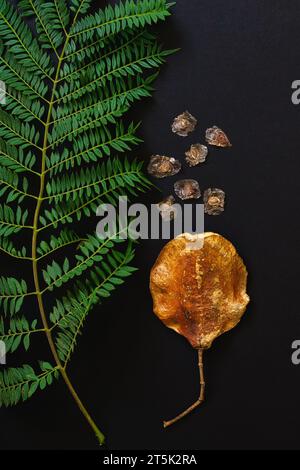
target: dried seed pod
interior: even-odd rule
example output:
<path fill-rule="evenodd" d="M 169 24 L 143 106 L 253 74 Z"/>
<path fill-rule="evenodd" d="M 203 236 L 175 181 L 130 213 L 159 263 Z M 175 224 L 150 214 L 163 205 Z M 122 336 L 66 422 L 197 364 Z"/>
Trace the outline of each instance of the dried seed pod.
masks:
<path fill-rule="evenodd" d="M 182 418 L 202 403 L 204 399 L 204 379 L 202 355 L 204 350 L 210 347 L 214 339 L 233 328 L 237 325 L 245 311 L 249 298 L 246 292 L 247 272 L 245 265 L 232 244 L 219 234 L 210 233 L 196 235 L 184 234 L 166 244 L 160 254 L 151 271 L 150 282 L 150 288 L 154 305 L 154 312 L 166 326 L 183 335 L 198 352 L 199 358 L 200 382 L 200 392 L 199 399 L 185 411 L 172 420 L 163 423 L 165 427 L 170 425 Z"/>
<path fill-rule="evenodd" d="M 199 144 L 195 144 L 191 145 L 190 150 L 185 153 L 187 163 L 192 167 L 197 165 L 206 161 L 206 158 L 208 154 L 208 148 L 204 145 L 197 143 Z"/>
<path fill-rule="evenodd" d="M 176 208 L 173 207 L 175 203 L 175 199 L 174 196 L 170 195 L 157 204 L 157 206 L 160 212 L 162 219 L 166 221 L 174 220 L 175 219 L 177 214 L 176 212 Z"/>
<path fill-rule="evenodd" d="M 181 163 L 177 160 L 172 157 L 162 156 L 158 155 L 154 155 L 150 157 L 150 162 L 147 169 L 148 173 L 153 176 L 157 178 L 163 178 L 177 174 L 181 169 Z"/>
<path fill-rule="evenodd" d="M 198 182 L 196 180 L 190 179 L 184 179 L 177 181 L 174 185 L 174 189 L 175 193 L 179 198 L 183 200 L 192 199 L 197 199 L 201 197 L 201 193 Z"/>
<path fill-rule="evenodd" d="M 172 132 L 175 133 L 180 136 L 184 137 L 188 136 L 188 134 L 194 131 L 197 124 L 197 119 L 193 116 L 187 111 L 185 111 L 185 112 L 176 117 L 173 122 L 172 127 Z"/>
<path fill-rule="evenodd" d="M 220 215 L 223 211 L 224 213 L 225 199 L 225 193 L 223 190 L 216 188 L 210 188 L 206 190 L 205 190 L 203 198 L 204 200 L 204 208 L 205 212 L 209 215 Z"/>
<path fill-rule="evenodd" d="M 224 147 L 230 147 L 232 146 L 227 136 L 224 131 L 223 131 L 219 128 L 217 126 L 213 126 L 213 127 L 206 130 L 206 139 L 207 143 L 213 146 Z"/>

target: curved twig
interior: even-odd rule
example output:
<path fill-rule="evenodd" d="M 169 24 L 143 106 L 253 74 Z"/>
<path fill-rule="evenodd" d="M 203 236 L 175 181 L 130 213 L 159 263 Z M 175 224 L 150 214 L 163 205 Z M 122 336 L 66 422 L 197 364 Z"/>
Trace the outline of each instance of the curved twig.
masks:
<path fill-rule="evenodd" d="M 205 382 L 204 378 L 203 357 L 203 351 L 205 351 L 201 348 L 199 349 L 198 350 L 198 363 L 200 379 L 200 392 L 198 400 L 185 410 L 174 418 L 168 421 L 163 421 L 164 428 L 168 427 L 181 419 L 190 413 L 204 402 L 205 396 Z"/>

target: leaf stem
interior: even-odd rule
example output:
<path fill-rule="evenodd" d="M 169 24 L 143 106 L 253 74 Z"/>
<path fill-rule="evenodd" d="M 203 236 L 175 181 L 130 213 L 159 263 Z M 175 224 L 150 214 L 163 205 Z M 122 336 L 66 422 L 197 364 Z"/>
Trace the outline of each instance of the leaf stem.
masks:
<path fill-rule="evenodd" d="M 43 328 L 39 328 L 41 329 L 28 330 L 20 332 L 8 333 L 1 336 L 0 337 L 1 340 L 6 340 L 11 337 L 19 336 L 23 336 L 26 335 L 40 332 L 44 332 L 46 330 Z"/>
<path fill-rule="evenodd" d="M 0 296 L 0 300 L 5 299 L 11 299 L 13 298 L 16 299 L 31 296 L 35 295 L 38 293 L 35 291 L 32 292 L 30 292 L 19 294 L 1 295 Z"/>
<path fill-rule="evenodd" d="M 31 0 L 29 0 L 32 9 L 40 23 L 52 47 L 57 58 L 58 59 L 59 59 L 59 55 L 51 37 L 46 26 L 43 21 L 38 10 L 37 9 L 33 1 Z"/>
<path fill-rule="evenodd" d="M 84 241 L 87 241 L 87 238 L 80 238 L 72 240 L 71 240 L 63 244 L 58 246 L 43 254 L 38 257 L 40 258 L 37 258 L 37 261 L 39 261 L 44 258 L 48 256 L 54 252 L 59 250 L 60 249 L 75 243 L 79 244 Z"/>
<path fill-rule="evenodd" d="M 200 379 L 200 392 L 198 400 L 184 411 L 177 416 L 171 420 L 167 421 L 164 421 L 163 424 L 164 428 L 168 427 L 181 419 L 186 416 L 199 406 L 204 402 L 205 394 L 205 381 L 204 377 L 203 358 L 203 351 L 205 351 L 202 348 L 198 349 L 198 363 Z"/>
<path fill-rule="evenodd" d="M 101 26 L 101 27 L 104 31 L 106 27 L 113 23 L 121 23 L 130 19 L 133 21 L 135 21 L 132 19 L 137 18 L 144 17 L 145 13 L 133 13 L 135 14 L 121 16 L 121 17 L 117 18 L 104 22 Z M 91 27 L 80 30 L 71 34 L 71 38 L 78 36 L 85 33 L 88 33 L 100 27 L 96 25 Z M 160 8 L 154 8 L 154 9 L 146 13 L 163 13 L 164 13 L 164 9 Z"/>
<path fill-rule="evenodd" d="M 133 38 L 132 38 L 123 44 L 116 48 L 108 52 L 102 56 L 100 58 L 101 61 L 114 54 L 125 48 L 135 41 L 144 34 L 144 30 L 138 34 L 133 36 Z M 74 70 L 60 79 L 59 81 L 62 81 L 67 79 L 73 75 L 76 74 L 96 63 L 99 63 L 99 58 L 97 58 L 92 61 L 87 63 L 79 68 Z"/>
<path fill-rule="evenodd" d="M 110 97 L 94 103 L 82 109 L 73 112 L 64 116 L 62 116 L 52 121 L 51 120 L 51 124 L 56 124 L 60 122 L 68 119 L 79 114 L 84 113 L 90 110 L 90 109 L 99 107 L 100 103 L 102 105 L 107 102 L 110 102 L 120 97 L 125 96 L 125 97 L 133 92 L 140 89 L 145 88 L 145 83 L 141 83 L 141 84 L 126 91 L 120 92 L 121 93 L 116 93 Z"/>
<path fill-rule="evenodd" d="M 97 124 L 97 128 L 102 120 L 106 120 L 109 116 L 114 116 L 114 114 L 119 113 L 123 110 L 120 108 L 121 109 L 114 110 L 100 116 L 88 122 L 86 122 L 81 126 L 77 128 L 74 128 L 70 131 L 63 135 L 59 137 L 48 145 L 47 149 L 55 147 L 59 144 L 66 140 L 68 138 L 75 133 L 79 134 L 83 131 L 85 130 L 89 130 L 89 128 L 93 128 L 92 126 Z"/>
<path fill-rule="evenodd" d="M 16 192 L 26 197 L 29 197 L 33 199 L 38 199 L 35 195 L 28 193 L 25 192 L 17 188 L 13 185 L 9 183 L 8 183 L 4 180 L 1 179 L 0 182 L 0 184 L 2 184 L 13 189 Z"/>
<path fill-rule="evenodd" d="M 139 174 L 138 173 L 137 171 L 123 171 L 107 177 L 84 185 L 78 188 L 76 188 L 56 194 L 50 195 L 44 197 L 43 200 L 51 200 L 55 199 L 60 198 L 67 195 L 73 194 L 84 189 L 90 188 L 102 184 L 107 181 L 109 181 L 112 179 L 117 179 L 118 177 L 122 177 L 125 175 Z M 97 197 L 101 197 L 103 195 L 101 194 L 97 194 Z"/>
<path fill-rule="evenodd" d="M 24 51 L 27 52 L 31 59 L 39 70 L 44 74 L 45 74 L 47 78 L 53 82 L 53 78 L 48 74 L 46 70 L 42 67 L 40 65 L 34 57 L 32 53 L 26 46 L 21 38 L 17 32 L 6 18 L 1 12 L 0 15 L 2 19 L 12 32 L 18 40 L 20 44 L 21 44 Z"/>
<path fill-rule="evenodd" d="M 96 83 L 100 81 L 102 82 L 109 76 L 118 73 L 122 70 L 144 61 L 151 59 L 157 58 L 161 58 L 162 54 L 160 52 L 156 52 L 156 53 L 151 54 L 141 58 L 139 58 L 124 65 L 118 67 L 94 79 L 90 82 L 84 85 L 83 85 L 61 97 L 57 98 L 54 102 L 56 105 L 56 103 L 62 101 L 60 100 L 65 100 L 77 93 L 81 92 L 81 90 L 86 89 Z"/>
<path fill-rule="evenodd" d="M 0 251 L 1 251 L 6 254 L 10 256 L 11 257 L 18 259 L 24 260 L 28 260 L 32 261 L 32 258 L 27 256 L 19 256 L 19 255 L 9 251 L 0 246 Z"/>
<path fill-rule="evenodd" d="M 52 226 L 57 226 L 59 222 L 60 222 L 68 217 L 69 217 L 91 204 L 95 201 L 113 191 L 112 187 L 110 189 L 102 193 L 97 195 L 90 200 L 86 202 L 80 206 L 57 219 L 46 225 L 38 228 L 37 231 L 38 232 L 42 231 Z M 132 173 L 134 172 L 129 172 Z"/>
<path fill-rule="evenodd" d="M 87 298 L 89 300 L 102 288 L 104 284 L 110 280 L 118 271 L 120 269 L 125 265 L 126 261 L 126 259 L 124 259 L 117 268 L 116 268 L 95 288 Z M 61 317 L 51 326 L 50 330 L 54 329 L 72 313 L 68 312 Z M 78 304 L 81 306 L 83 305 L 83 301 L 82 301 Z M 65 362 L 65 369 L 67 365 Z"/>
<path fill-rule="evenodd" d="M 55 78 L 53 82 L 52 96 L 50 100 L 47 118 L 45 126 L 42 154 L 40 185 L 40 189 L 34 216 L 32 243 L 32 259 L 33 275 L 40 315 L 50 349 L 57 367 L 75 402 L 85 418 L 95 433 L 100 444 L 104 444 L 104 436 L 95 423 L 80 399 L 60 361 L 48 322 L 45 310 L 39 281 L 38 268 L 37 246 L 38 228 L 38 223 L 40 211 L 42 203 L 45 186 L 45 170 L 47 149 L 48 137 L 55 92 L 64 54 L 70 38 L 68 34 L 63 49 L 59 58 Z M 76 21 L 81 6 L 84 0 L 82 0 L 77 12 L 74 18 L 73 23 Z"/>
<path fill-rule="evenodd" d="M 104 442 L 105 438 L 104 436 L 95 423 L 87 411 L 85 407 L 80 399 L 71 382 L 69 379 L 68 375 L 64 369 L 60 367 L 60 372 L 68 388 L 74 399 L 80 410 L 95 433 L 96 436 L 101 446 Z"/>
<path fill-rule="evenodd" d="M 7 68 L 8 68 L 18 77 L 20 81 L 24 83 L 24 85 L 30 89 L 35 95 L 48 104 L 50 103 L 47 99 L 32 87 L 28 82 L 24 80 L 20 74 L 13 68 L 10 65 L 4 58 L 5 57 L 0 57 L 0 59 L 4 64 Z M 44 122 L 43 124 L 45 124 Z"/>
<path fill-rule="evenodd" d="M 57 283 L 61 282 L 63 278 L 67 275 L 70 276 L 71 273 L 75 273 L 73 274 L 76 275 L 76 270 L 77 270 L 84 265 L 88 265 L 89 261 L 92 261 L 95 256 L 103 250 L 107 244 L 111 242 L 111 237 L 108 237 L 102 244 L 98 246 L 98 248 L 82 261 L 77 264 L 72 268 L 68 271 L 63 274 L 55 280 L 42 290 L 40 291 L 41 295 L 44 295 L 44 293 L 52 289 Z M 122 228 L 120 231 L 115 234 L 114 233 L 112 238 L 120 236 L 124 231 L 124 234 L 126 234 L 126 230 Z"/>
<path fill-rule="evenodd" d="M 29 377 L 28 379 L 23 381 L 24 382 L 20 382 L 13 384 L 9 385 L 5 388 L 7 391 L 11 389 L 15 389 L 17 387 L 24 386 L 22 385 L 29 384 L 31 379 Z M 36 377 L 39 381 L 42 377 L 48 376 L 46 375 L 53 374 L 57 369 L 58 371 L 58 367 L 56 367 L 51 370 L 47 371 L 46 371 L 36 376 Z"/>
<path fill-rule="evenodd" d="M 99 147 L 109 146 L 114 142 L 119 140 L 123 140 L 127 137 L 129 137 L 133 135 L 132 133 L 128 132 L 126 132 L 126 133 L 116 137 L 98 145 L 94 145 L 94 146 L 82 151 L 81 152 L 64 159 L 62 161 L 52 165 L 52 166 L 46 169 L 45 168 L 45 173 L 47 173 L 58 167 L 67 163 L 68 162 L 78 158 L 87 153 L 92 152 L 95 150 L 101 148 Z"/>

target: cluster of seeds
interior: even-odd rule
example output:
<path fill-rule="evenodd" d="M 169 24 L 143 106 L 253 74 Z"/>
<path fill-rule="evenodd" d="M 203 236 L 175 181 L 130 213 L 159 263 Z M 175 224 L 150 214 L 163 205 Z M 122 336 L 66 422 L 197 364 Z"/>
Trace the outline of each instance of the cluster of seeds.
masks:
<path fill-rule="evenodd" d="M 216 126 L 206 129 L 205 135 L 206 145 L 199 143 L 192 144 L 189 150 L 185 151 L 185 158 L 186 162 L 190 167 L 194 167 L 205 162 L 209 152 L 207 145 L 219 147 L 231 147 L 230 141 L 224 131 Z M 157 155 L 152 155 L 148 167 L 148 173 L 152 176 L 158 178 L 163 178 L 173 176 L 179 173 L 182 169 L 182 165 L 180 161 L 172 157 Z M 224 211 L 225 203 L 225 193 L 222 189 L 216 188 L 209 188 L 204 191 L 203 196 L 205 213 L 209 215 L 219 215 Z M 198 181 L 192 179 L 183 179 L 177 181 L 174 185 L 174 194 L 182 200 L 197 199 L 201 198 L 201 192 Z M 186 137 L 195 130 L 198 120 L 187 111 L 174 118 L 172 125 L 172 132 L 182 137 Z M 175 218 L 175 213 L 171 208 L 175 204 L 175 200 L 174 196 L 170 195 L 158 204 L 161 214 L 163 218 Z"/>

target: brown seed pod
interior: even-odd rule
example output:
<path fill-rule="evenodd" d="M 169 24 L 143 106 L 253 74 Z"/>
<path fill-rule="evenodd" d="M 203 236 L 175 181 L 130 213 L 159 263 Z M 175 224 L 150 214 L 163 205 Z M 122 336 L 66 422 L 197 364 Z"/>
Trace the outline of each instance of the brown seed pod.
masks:
<path fill-rule="evenodd" d="M 164 178 L 169 176 L 173 176 L 178 173 L 181 169 L 181 164 L 179 161 L 172 157 L 156 155 L 152 155 L 147 170 L 149 174 L 157 178 Z"/>
<path fill-rule="evenodd" d="M 197 119 L 193 116 L 187 111 L 185 111 L 185 112 L 176 117 L 173 122 L 172 127 L 172 132 L 180 136 L 184 137 L 188 136 L 188 134 L 194 131 L 197 124 Z"/>
<path fill-rule="evenodd" d="M 216 188 L 208 188 L 208 189 L 204 191 L 204 197 L 203 195 L 205 213 L 209 215 L 214 215 L 212 216 L 220 215 L 223 211 L 224 213 L 225 201 L 225 193 L 223 190 Z"/>
<path fill-rule="evenodd" d="M 198 352 L 200 376 L 200 394 L 198 399 L 193 405 L 173 419 L 163 423 L 166 427 L 181 419 L 204 401 L 204 378 L 202 356 L 204 350 L 210 347 L 214 339 L 237 325 L 245 311 L 249 298 L 246 292 L 247 272 L 245 265 L 232 244 L 222 236 L 214 233 L 207 233 L 197 235 L 183 234 L 165 245 L 151 271 L 150 282 L 150 288 L 154 305 L 154 312 L 166 326 L 183 335 Z"/>
<path fill-rule="evenodd" d="M 183 200 L 194 199 L 198 199 L 201 197 L 201 193 L 198 182 L 196 180 L 190 179 L 184 179 L 177 181 L 174 185 L 174 189 L 175 193 L 179 198 Z"/>
<path fill-rule="evenodd" d="M 197 143 L 199 144 L 194 144 L 190 147 L 189 151 L 185 152 L 186 157 L 186 161 L 189 165 L 191 167 L 195 166 L 206 161 L 206 158 L 208 154 L 208 148 L 204 145 Z"/>
<path fill-rule="evenodd" d="M 213 127 L 206 130 L 206 139 L 207 143 L 213 146 L 222 147 L 230 147 L 232 146 L 225 132 L 216 126 L 213 126 Z"/>

